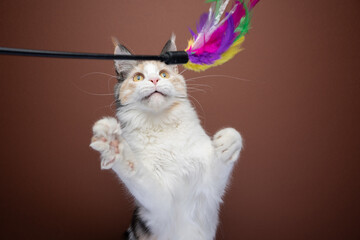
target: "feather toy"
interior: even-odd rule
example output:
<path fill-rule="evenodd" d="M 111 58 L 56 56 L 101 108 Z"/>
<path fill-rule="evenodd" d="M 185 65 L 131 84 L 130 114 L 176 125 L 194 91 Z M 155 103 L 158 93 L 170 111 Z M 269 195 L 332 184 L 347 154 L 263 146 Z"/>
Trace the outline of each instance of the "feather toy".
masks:
<path fill-rule="evenodd" d="M 190 29 L 193 38 L 188 41 L 188 48 L 184 51 L 171 51 L 164 53 L 159 56 L 153 55 L 119 55 L 92 53 L 64 52 L 1 47 L 0 48 L 0 54 L 28 56 L 67 58 L 90 59 L 101 59 L 108 60 L 112 59 L 131 60 L 153 60 L 165 62 L 167 64 L 184 64 L 185 68 L 195 71 L 203 71 L 211 67 L 217 66 L 222 64 L 233 58 L 236 54 L 242 50 L 241 46 L 250 27 L 250 13 L 253 8 L 260 0 L 248 0 L 246 4 L 244 0 L 235 0 L 235 1 L 229 12 L 225 12 L 230 0 L 207 0 L 211 5 L 208 13 L 202 14 L 196 28 L 197 34 Z"/>
<path fill-rule="evenodd" d="M 190 29 L 193 38 L 189 40 L 188 47 L 185 51 L 188 53 L 189 61 L 184 66 L 185 68 L 196 71 L 203 71 L 211 67 L 217 66 L 222 64 L 234 57 L 237 53 L 241 51 L 241 45 L 245 38 L 245 35 L 248 31 L 250 27 L 250 12 L 255 5 L 260 1 L 258 0 L 250 0 L 247 5 L 243 0 L 236 0 L 234 5 L 229 12 L 224 13 L 229 1 L 229 0 L 209 0 L 206 2 L 212 2 L 209 12 L 202 15 L 196 27 L 197 35 Z"/>

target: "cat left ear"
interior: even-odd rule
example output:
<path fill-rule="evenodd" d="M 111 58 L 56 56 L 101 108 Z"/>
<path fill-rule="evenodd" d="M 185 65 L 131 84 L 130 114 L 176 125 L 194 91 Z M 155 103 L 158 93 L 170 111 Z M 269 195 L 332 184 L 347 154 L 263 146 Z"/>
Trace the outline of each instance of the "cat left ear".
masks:
<path fill-rule="evenodd" d="M 161 52 L 161 54 L 163 54 L 169 51 L 177 51 L 177 48 L 175 42 L 176 36 L 173 34 L 172 34 L 170 39 L 167 42 Z"/>
<path fill-rule="evenodd" d="M 177 51 L 177 48 L 175 42 L 176 36 L 173 34 L 172 34 L 170 39 L 167 42 L 161 52 L 161 54 L 163 54 L 170 51 Z M 175 65 L 169 65 L 169 67 L 172 67 L 175 72 L 178 73 L 178 67 Z"/>
<path fill-rule="evenodd" d="M 120 82 L 125 80 L 129 72 L 137 65 L 137 61 L 129 60 L 114 60 L 115 69 L 117 76 L 118 81 Z M 125 46 L 120 44 L 115 37 L 114 39 L 113 37 L 113 42 L 115 46 L 114 55 L 132 55 L 132 54 Z"/>

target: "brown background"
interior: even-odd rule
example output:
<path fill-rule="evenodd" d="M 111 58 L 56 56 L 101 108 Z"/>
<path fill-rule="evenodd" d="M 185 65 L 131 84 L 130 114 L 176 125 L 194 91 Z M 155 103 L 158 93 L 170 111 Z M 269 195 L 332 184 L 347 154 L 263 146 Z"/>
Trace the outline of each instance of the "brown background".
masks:
<path fill-rule="evenodd" d="M 360 144 L 360 78 L 359 17 L 360 1 L 312 0 L 293 1 L 285 0 L 263 1 L 255 8 L 252 28 L 244 44 L 245 50 L 227 64 L 199 74 L 185 71 L 185 78 L 208 76 L 192 82 L 205 91 L 191 91 L 195 105 L 206 129 L 211 134 L 225 126 L 233 126 L 241 132 L 245 140 L 245 148 L 236 169 L 221 212 L 221 221 L 217 239 L 360 239 L 359 174 Z M 100 73 L 114 74 L 112 61 L 47 59 L 6 56 L 0 56 L 0 155 L 0 239 L 119 239 L 129 222 L 132 210 L 132 200 L 112 172 L 100 170 L 98 155 L 88 147 L 92 124 L 102 116 L 114 115 L 112 87 L 116 80 Z M 194 28 L 200 14 L 209 8 L 203 0 L 161 1 L 116 1 L 74 0 L 50 1 L 44 0 L 20 1 L 9 0 L 0 2 L 0 46 L 55 50 L 112 53 L 113 48 L 110 37 L 114 36 L 137 53 L 157 55 L 173 31 L 177 34 L 178 49 L 185 49 L 189 36 L 188 27 Z M 241 80 L 212 75 L 226 75 L 245 79 Z"/>

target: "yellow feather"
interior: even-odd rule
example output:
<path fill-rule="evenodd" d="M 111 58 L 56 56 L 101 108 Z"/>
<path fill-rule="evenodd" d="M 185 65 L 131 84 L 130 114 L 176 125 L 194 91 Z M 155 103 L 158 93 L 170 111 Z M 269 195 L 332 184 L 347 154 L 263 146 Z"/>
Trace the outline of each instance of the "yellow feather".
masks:
<path fill-rule="evenodd" d="M 193 45 L 194 41 L 193 37 L 192 40 L 191 38 L 188 42 L 188 46 L 185 51 L 189 50 L 189 48 Z"/>

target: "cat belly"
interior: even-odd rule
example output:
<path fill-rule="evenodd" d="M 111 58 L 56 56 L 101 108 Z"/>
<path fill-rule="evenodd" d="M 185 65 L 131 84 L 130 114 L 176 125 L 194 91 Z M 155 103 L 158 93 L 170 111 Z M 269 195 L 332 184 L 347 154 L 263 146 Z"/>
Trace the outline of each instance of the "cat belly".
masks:
<path fill-rule="evenodd" d="M 141 214 L 156 238 L 166 240 L 170 239 L 175 240 L 190 239 L 209 240 L 214 238 L 218 221 L 218 210 L 221 197 L 213 177 L 216 158 L 210 137 L 205 134 L 203 130 L 195 129 L 186 133 L 180 131 L 160 132 L 153 133 L 149 132 L 142 132 L 130 135 L 124 134 L 125 140 L 129 143 L 142 167 L 140 174 L 136 175 L 136 182 L 142 182 L 143 186 L 127 181 L 126 185 L 137 200 L 138 205 L 142 209 Z"/>
<path fill-rule="evenodd" d="M 189 148 L 166 148 L 162 149 L 149 147 L 143 154 L 147 157 L 142 160 L 147 163 L 146 166 L 156 179 L 158 184 L 154 185 L 152 191 L 158 194 L 151 199 L 147 199 L 147 201 L 153 201 L 151 209 L 147 209 L 148 214 L 147 218 L 151 228 L 157 234 L 159 239 L 211 239 L 216 229 L 218 218 L 217 210 L 219 205 L 219 200 L 218 196 L 210 181 L 207 182 L 209 169 L 212 155 L 211 145 L 200 147 L 202 151 L 198 151 L 200 146 L 193 145 L 195 149 Z M 192 156 L 187 155 L 191 152 Z"/>
<path fill-rule="evenodd" d="M 144 218 L 156 239 L 189 240 L 187 239 L 198 240 L 212 240 L 215 234 L 218 221 L 218 210 L 219 202 L 215 201 L 211 203 L 207 202 L 209 198 L 203 194 L 197 195 L 193 193 L 186 193 L 183 195 L 175 195 L 170 208 L 157 209 L 153 211 L 149 210 L 145 211 L 145 214 L 141 216 Z"/>

